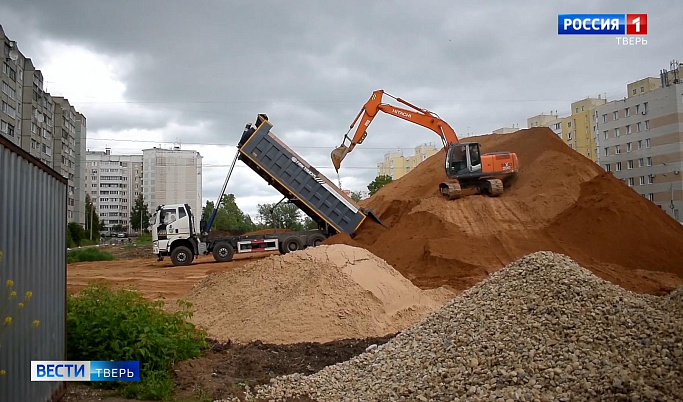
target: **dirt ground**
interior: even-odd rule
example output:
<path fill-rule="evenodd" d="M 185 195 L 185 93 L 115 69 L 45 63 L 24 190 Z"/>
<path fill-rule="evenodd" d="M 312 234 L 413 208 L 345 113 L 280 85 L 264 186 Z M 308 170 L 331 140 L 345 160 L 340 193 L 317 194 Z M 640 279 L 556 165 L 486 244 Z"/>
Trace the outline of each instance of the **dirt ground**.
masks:
<path fill-rule="evenodd" d="M 145 296 L 152 299 L 163 298 L 171 302 L 182 298 L 195 283 L 214 272 L 221 272 L 240 267 L 256 258 L 262 258 L 273 253 L 264 253 L 257 255 L 236 256 L 233 261 L 226 263 L 220 263 L 215 261 L 212 256 L 200 256 L 191 265 L 182 267 L 174 267 L 168 257 L 159 263 L 155 256 L 151 254 L 149 248 L 134 248 L 127 253 L 134 255 L 146 252 L 148 256 L 143 258 L 128 258 L 122 253 L 117 256 L 118 260 L 106 261 L 74 263 L 67 266 L 67 277 L 68 291 L 73 294 L 85 287 L 92 281 L 111 283 L 114 287 L 135 287 Z M 101 248 L 105 251 L 112 251 L 108 248 Z"/>
<path fill-rule="evenodd" d="M 346 361 L 363 352 L 369 346 L 373 344 L 381 345 L 389 341 L 394 335 L 378 338 L 341 340 L 327 343 L 302 343 L 287 345 L 277 345 L 254 342 L 248 344 L 222 343 L 213 343 L 210 349 L 205 350 L 200 357 L 181 362 L 174 367 L 176 390 L 174 397 L 179 401 L 200 401 L 229 400 L 234 397 L 245 400 L 244 385 L 252 386 L 268 383 L 271 378 L 295 373 L 312 374 L 327 366 Z M 82 384 L 70 384 L 62 402 L 84 402 L 88 401 L 125 402 L 131 400 L 110 396 L 112 392 L 93 388 Z M 313 401 L 309 398 L 298 398 L 291 401 Z"/>

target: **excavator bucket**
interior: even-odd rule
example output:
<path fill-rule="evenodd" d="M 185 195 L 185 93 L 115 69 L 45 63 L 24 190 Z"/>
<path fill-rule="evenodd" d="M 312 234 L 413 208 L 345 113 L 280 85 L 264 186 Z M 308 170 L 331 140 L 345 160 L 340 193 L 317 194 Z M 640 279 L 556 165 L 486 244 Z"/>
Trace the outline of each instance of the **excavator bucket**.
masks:
<path fill-rule="evenodd" d="M 331 153 L 331 157 L 333 165 L 337 172 L 339 169 L 342 161 L 345 157 L 346 155 L 349 151 L 348 147 L 344 145 L 342 145 L 334 149 Z"/>

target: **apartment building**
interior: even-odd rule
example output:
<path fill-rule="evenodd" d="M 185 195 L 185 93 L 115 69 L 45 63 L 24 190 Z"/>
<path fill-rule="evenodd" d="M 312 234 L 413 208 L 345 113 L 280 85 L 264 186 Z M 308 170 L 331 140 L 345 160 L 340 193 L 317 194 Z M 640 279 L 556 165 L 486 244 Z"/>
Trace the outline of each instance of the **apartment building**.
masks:
<path fill-rule="evenodd" d="M 21 126 L 23 83 L 23 73 L 24 57 L 18 49 L 16 42 L 6 37 L 0 25 L 0 39 L 3 43 L 2 73 L 0 73 L 1 84 L 0 101 L 0 135 L 7 138 L 16 145 L 21 146 Z"/>
<path fill-rule="evenodd" d="M 652 201 L 679 222 L 683 222 L 683 122 L 683 85 L 679 78 L 683 70 L 679 64 L 675 73 L 663 71 L 659 83 L 653 76 L 627 85 L 628 97 L 599 106 L 594 113 L 596 119 L 600 152 L 599 162 L 605 170 L 610 171 L 644 197 Z"/>
<path fill-rule="evenodd" d="M 152 213 L 158 205 L 167 204 L 187 203 L 197 217 L 201 216 L 202 208 L 202 157 L 197 151 L 189 150 L 182 150 L 178 145 L 171 149 L 154 148 L 143 150 L 143 198 Z M 199 219 L 195 219 L 195 230 L 199 231 Z"/>
<path fill-rule="evenodd" d="M 69 180 L 67 209 L 67 220 L 85 224 L 84 210 L 85 206 L 85 147 L 86 135 L 85 119 L 64 97 L 54 97 L 43 89 L 44 80 L 42 72 L 34 66 L 33 61 L 25 56 L 19 51 L 17 43 L 6 36 L 0 24 L 0 39 L 3 43 L 3 52 L 0 101 L 0 134 L 28 152 Z M 82 124 L 78 124 L 77 118 L 81 118 Z"/>
<path fill-rule="evenodd" d="M 68 221 L 77 221 L 75 212 L 76 204 L 75 200 L 76 194 L 75 172 L 76 166 L 76 111 L 74 107 L 70 105 L 69 101 L 62 97 L 54 97 L 54 131 L 53 168 L 64 177 L 68 178 L 68 184 L 67 217 Z M 84 183 L 81 183 L 80 189 L 84 189 Z M 85 224 L 85 221 L 79 223 Z"/>
<path fill-rule="evenodd" d="M 416 167 L 417 165 L 436 153 L 439 149 L 435 143 L 426 143 L 415 147 L 413 156 L 404 156 L 402 150 L 393 151 L 385 154 L 383 162 L 382 162 L 377 165 L 378 171 L 378 175 L 390 175 L 394 181 L 403 176 Z"/>
<path fill-rule="evenodd" d="M 119 225 L 130 231 L 130 213 L 134 205 L 135 199 L 141 194 L 143 179 L 143 155 L 113 155 L 108 147 L 104 152 L 86 151 L 86 168 L 85 187 L 94 205 L 105 231 L 110 231 L 114 226 Z"/>
<path fill-rule="evenodd" d="M 600 106 L 605 104 L 606 100 L 599 96 L 596 98 L 589 97 L 571 104 L 571 115 L 562 119 L 562 138 L 571 148 L 595 162 L 598 162 L 598 156 L 596 136 L 596 125 L 595 110 Z"/>
<path fill-rule="evenodd" d="M 85 116 L 78 112 L 75 112 L 75 128 L 76 132 L 75 137 L 75 165 L 74 174 L 75 196 L 74 220 L 80 224 L 85 225 L 85 201 L 86 188 L 85 181 L 87 173 L 86 170 L 86 150 L 87 128 Z"/>
<path fill-rule="evenodd" d="M 502 127 L 492 131 L 492 134 L 510 134 L 519 131 L 519 128 L 513 127 Z"/>
<path fill-rule="evenodd" d="M 568 118 L 561 118 L 556 114 L 541 114 L 534 116 L 527 119 L 527 128 L 542 127 L 549 127 L 557 135 L 562 139 L 562 127 L 564 122 L 565 126 Z"/>

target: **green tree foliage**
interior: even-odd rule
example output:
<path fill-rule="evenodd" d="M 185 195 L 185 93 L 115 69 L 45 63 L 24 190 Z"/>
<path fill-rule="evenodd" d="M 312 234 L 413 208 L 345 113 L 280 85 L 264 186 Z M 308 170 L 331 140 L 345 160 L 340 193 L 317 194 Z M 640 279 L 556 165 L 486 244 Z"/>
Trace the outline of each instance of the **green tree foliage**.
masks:
<path fill-rule="evenodd" d="M 302 225 L 304 230 L 313 230 L 318 229 L 318 224 L 308 216 L 305 216 L 303 220 Z"/>
<path fill-rule="evenodd" d="M 144 203 L 142 193 L 136 199 L 130 215 L 131 228 L 134 230 L 139 230 L 146 232 L 150 231 L 149 230 L 149 223 L 151 218 L 151 214 L 149 212 L 148 205 Z M 141 222 L 142 224 L 142 230 L 141 229 Z"/>
<path fill-rule="evenodd" d="M 228 194 L 223 196 L 221 203 L 213 224 L 212 229 L 223 230 L 238 233 L 244 233 L 254 230 L 254 224 L 249 215 L 240 210 L 236 203 L 234 194 Z M 202 220 L 208 221 L 211 214 L 214 208 L 214 203 L 208 200 L 202 215 Z"/>
<path fill-rule="evenodd" d="M 92 226 L 92 239 L 98 239 L 100 231 L 103 229 L 100 223 L 99 218 L 98 211 L 94 207 L 89 194 L 86 194 L 85 207 L 85 232 L 88 239 L 90 239 L 91 229 Z M 77 244 L 79 242 L 74 239 L 74 240 Z"/>
<path fill-rule="evenodd" d="M 292 230 L 303 230 L 303 224 L 301 218 L 300 211 L 297 206 L 291 203 L 287 203 L 283 202 L 274 207 L 275 204 L 258 204 L 258 220 L 264 227 L 275 228 L 286 228 Z"/>
<path fill-rule="evenodd" d="M 360 192 L 351 191 L 350 193 L 350 197 L 357 203 L 358 202 L 362 199 L 362 196 Z"/>
<path fill-rule="evenodd" d="M 367 187 L 371 196 L 373 195 L 383 187 L 387 184 L 392 182 L 392 177 L 388 175 L 378 175 Z"/>
<path fill-rule="evenodd" d="M 67 239 L 70 237 L 73 242 L 75 246 L 80 245 L 83 239 L 87 238 L 87 234 L 82 226 L 76 222 L 69 222 L 67 228 L 69 236 L 68 235 Z"/>

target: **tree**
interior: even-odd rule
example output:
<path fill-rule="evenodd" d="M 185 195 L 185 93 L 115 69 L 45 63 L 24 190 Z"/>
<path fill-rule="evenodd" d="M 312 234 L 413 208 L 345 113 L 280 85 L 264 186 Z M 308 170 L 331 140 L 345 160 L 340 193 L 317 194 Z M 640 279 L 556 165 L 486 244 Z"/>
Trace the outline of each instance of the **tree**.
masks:
<path fill-rule="evenodd" d="M 68 231 L 67 242 L 69 238 L 72 240 L 74 245 L 76 246 L 80 245 L 82 240 L 88 236 L 84 229 L 81 225 L 76 222 L 70 222 L 67 227 Z"/>
<path fill-rule="evenodd" d="M 98 213 L 94 206 L 92 202 L 89 194 L 86 194 L 85 207 L 85 236 L 90 239 L 91 233 L 93 238 L 99 238 L 99 233 L 102 228 L 99 219 Z M 75 238 L 73 240 L 78 243 Z"/>
<path fill-rule="evenodd" d="M 383 187 L 387 184 L 392 182 L 393 180 L 391 176 L 387 175 L 378 175 L 367 187 L 371 196 L 373 195 Z"/>
<path fill-rule="evenodd" d="M 313 230 L 318 229 L 318 223 L 313 220 L 309 217 L 305 216 L 303 220 L 302 225 L 304 230 Z"/>
<path fill-rule="evenodd" d="M 301 221 L 298 207 L 291 203 L 281 203 L 274 207 L 275 204 L 258 204 L 258 218 L 261 224 L 266 227 L 277 228 L 286 228 L 294 231 L 303 229 L 303 225 Z"/>
<path fill-rule="evenodd" d="M 117 224 L 112 226 L 112 231 L 115 232 L 121 232 L 125 231 L 125 227 L 124 226 L 120 224 Z"/>
<path fill-rule="evenodd" d="M 221 202 L 211 229 L 224 230 L 237 233 L 244 233 L 254 230 L 254 225 L 249 215 L 240 210 L 236 203 L 234 194 L 227 194 L 222 197 Z M 213 202 L 207 201 L 206 206 L 203 211 L 201 219 L 207 223 L 215 207 Z"/>
<path fill-rule="evenodd" d="M 350 193 L 350 197 L 357 203 L 358 202 L 362 199 L 362 196 L 360 192 L 351 191 Z"/>
<path fill-rule="evenodd" d="M 134 205 L 131 210 L 130 221 L 131 227 L 135 230 L 139 230 L 142 232 L 149 232 L 149 223 L 151 218 L 151 214 L 149 212 L 148 205 L 144 201 L 143 196 L 141 193 L 136 199 Z"/>

